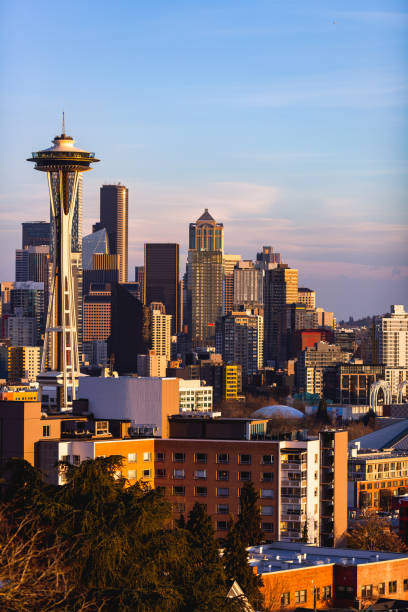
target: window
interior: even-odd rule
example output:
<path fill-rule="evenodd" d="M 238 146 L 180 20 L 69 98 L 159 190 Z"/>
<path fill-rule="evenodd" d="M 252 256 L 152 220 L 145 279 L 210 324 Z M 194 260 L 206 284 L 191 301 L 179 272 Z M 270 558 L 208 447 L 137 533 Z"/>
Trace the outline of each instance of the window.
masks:
<path fill-rule="evenodd" d="M 262 506 L 261 511 L 261 515 L 268 516 L 270 516 L 274 514 L 273 510 L 273 506 Z"/>
<path fill-rule="evenodd" d="M 143 460 L 144 462 L 151 461 L 152 459 L 152 453 L 150 452 L 144 452 L 143 455 Z"/>
<path fill-rule="evenodd" d="M 207 496 L 207 487 L 196 487 L 195 490 L 195 495 L 200 497 Z"/>
<path fill-rule="evenodd" d="M 174 462 L 184 462 L 185 460 L 185 453 L 177 452 L 178 453 L 174 453 L 173 458 Z"/>
<path fill-rule="evenodd" d="M 229 481 L 229 471 L 224 471 L 220 470 L 222 471 L 217 471 L 217 480 Z"/>
<path fill-rule="evenodd" d="M 229 462 L 229 457 L 228 453 L 221 453 L 217 454 L 217 463 L 220 464 L 228 464 Z"/>
<path fill-rule="evenodd" d="M 173 504 L 173 508 L 174 512 L 178 512 L 181 513 L 185 512 L 185 504 L 183 503 L 177 502 Z M 183 487 L 182 487 L 180 488 L 185 488 Z"/>
<path fill-rule="evenodd" d="M 229 512 L 229 504 L 218 504 L 217 507 L 217 513 L 220 514 L 228 514 Z"/>
<path fill-rule="evenodd" d="M 173 494 L 175 495 L 184 496 L 185 494 L 185 487 L 183 486 L 174 486 L 173 489 Z"/>
<path fill-rule="evenodd" d="M 366 585 L 362 586 L 362 597 L 365 598 L 371 598 L 372 596 L 372 585 L 370 584 L 371 585 Z"/>
<path fill-rule="evenodd" d="M 50 437 L 50 426 L 48 425 L 44 425 L 43 428 L 43 437 Z"/>
<path fill-rule="evenodd" d="M 229 496 L 229 488 L 217 488 L 217 496 L 220 497 L 224 497 Z"/>
<path fill-rule="evenodd" d="M 144 469 L 143 472 L 143 478 L 150 478 L 151 476 L 151 469 Z"/>
<path fill-rule="evenodd" d="M 109 425 L 108 421 L 96 421 L 95 426 L 95 433 L 97 436 L 101 435 L 105 435 L 109 434 Z"/>
<path fill-rule="evenodd" d="M 295 603 L 303 603 L 307 601 L 307 591 L 305 590 L 301 590 L 299 591 L 295 591 Z"/>
<path fill-rule="evenodd" d="M 331 598 L 331 587 L 330 585 L 328 586 L 324 586 L 322 590 L 322 592 L 323 600 L 327 600 Z M 371 592 L 372 590 L 372 585 L 368 585 L 371 587 Z"/>
<path fill-rule="evenodd" d="M 133 463 L 137 461 L 137 454 L 135 453 L 129 453 L 128 456 L 128 463 Z"/>
<path fill-rule="evenodd" d="M 271 532 L 274 530 L 273 527 L 273 523 L 271 522 L 263 522 L 262 524 L 262 528 L 264 532 Z"/>
<path fill-rule="evenodd" d="M 316 600 L 317 601 L 321 600 L 320 599 L 320 589 L 319 587 L 315 587 L 314 592 Z"/>
<path fill-rule="evenodd" d="M 163 468 L 157 468 L 156 471 L 156 477 L 160 478 L 164 478 L 166 475 L 166 470 Z"/>
<path fill-rule="evenodd" d="M 251 463 L 251 455 L 247 454 L 240 454 L 239 457 L 239 464 L 245 464 L 250 465 Z"/>
<path fill-rule="evenodd" d="M 246 472 L 239 472 L 239 480 L 242 481 L 250 481 L 251 479 L 251 472 L 250 472 L 244 471 Z"/>
<path fill-rule="evenodd" d="M 281 594 L 281 604 L 282 606 L 286 606 L 290 604 L 290 593 L 288 592 L 286 592 Z"/>
<path fill-rule="evenodd" d="M 207 454 L 205 453 L 196 453 L 195 456 L 195 463 L 202 463 L 206 464 L 207 462 Z"/>
<path fill-rule="evenodd" d="M 403 589 L 404 591 L 408 591 L 408 578 L 407 578 L 403 580 Z"/>
<path fill-rule="evenodd" d="M 271 472 L 262 472 L 261 475 L 261 480 L 264 482 L 272 482 L 274 478 L 274 474 Z"/>
<path fill-rule="evenodd" d="M 261 489 L 261 498 L 273 498 L 274 496 L 274 491 L 271 489 Z"/>
<path fill-rule="evenodd" d="M 397 581 L 389 581 L 389 593 L 396 593 L 397 591 Z"/>
<path fill-rule="evenodd" d="M 196 470 L 194 473 L 195 480 L 196 479 L 205 479 L 207 478 L 207 474 L 206 470 Z"/>
<path fill-rule="evenodd" d="M 175 479 L 184 479 L 185 477 L 185 470 L 183 469 L 174 469 L 173 475 Z"/>
<path fill-rule="evenodd" d="M 79 466 L 81 462 L 81 459 L 79 455 L 73 455 L 73 465 L 75 466 Z"/>
<path fill-rule="evenodd" d="M 136 479 L 137 477 L 137 470 L 128 470 L 128 479 Z"/>
<path fill-rule="evenodd" d="M 66 462 L 64 463 L 69 463 L 70 461 L 70 457 L 69 455 L 65 455 L 61 457 L 61 461 Z"/>
<path fill-rule="evenodd" d="M 274 460 L 274 456 L 272 455 L 263 455 L 262 462 L 262 464 L 267 465 L 272 465 Z"/>
<path fill-rule="evenodd" d="M 156 461 L 161 462 L 163 462 L 165 459 L 165 453 L 163 452 L 157 452 L 156 455 Z"/>
<path fill-rule="evenodd" d="M 379 583 L 378 588 L 378 594 L 385 594 L 385 583 L 383 582 L 381 583 Z"/>
<path fill-rule="evenodd" d="M 228 521 L 217 521 L 217 530 L 227 530 L 228 528 Z"/>

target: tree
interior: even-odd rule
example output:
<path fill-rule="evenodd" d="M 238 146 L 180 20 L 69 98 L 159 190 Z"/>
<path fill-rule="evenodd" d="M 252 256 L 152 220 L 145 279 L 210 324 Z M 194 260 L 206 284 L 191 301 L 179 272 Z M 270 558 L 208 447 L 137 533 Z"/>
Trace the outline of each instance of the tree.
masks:
<path fill-rule="evenodd" d="M 348 547 L 358 549 L 376 551 L 399 552 L 406 552 L 408 549 L 396 534 L 390 531 L 390 524 L 388 520 L 379 517 L 375 514 L 369 514 L 366 518 L 361 521 L 350 533 L 347 540 Z"/>
<path fill-rule="evenodd" d="M 223 562 L 227 577 L 232 580 L 236 580 L 242 589 L 249 602 L 259 609 L 263 603 L 263 597 L 259 589 L 263 585 L 262 578 L 255 574 L 248 562 L 248 557 L 245 545 L 243 543 L 239 532 L 236 526 L 231 523 L 228 534 L 224 542 Z"/>
<path fill-rule="evenodd" d="M 303 527 L 302 532 L 301 542 L 304 543 L 308 543 L 308 528 L 307 519 L 306 519 Z"/>
<path fill-rule="evenodd" d="M 244 547 L 258 545 L 264 541 L 264 534 L 261 527 L 261 515 L 257 503 L 258 497 L 252 482 L 245 482 L 245 483 L 241 490 L 240 499 L 240 509 L 236 525 L 243 543 Z"/>
<path fill-rule="evenodd" d="M 181 610 L 187 612 L 191 610 L 211 610 L 224 609 L 226 602 L 227 586 L 226 579 L 211 519 L 208 515 L 203 504 L 196 503 L 189 514 L 186 526 L 187 539 L 191 556 L 180 577 L 182 583 L 183 603 Z"/>
<path fill-rule="evenodd" d="M 327 409 L 327 403 L 325 399 L 321 398 L 319 402 L 318 409 L 316 414 L 316 418 L 319 422 L 328 424 L 330 421 Z"/>

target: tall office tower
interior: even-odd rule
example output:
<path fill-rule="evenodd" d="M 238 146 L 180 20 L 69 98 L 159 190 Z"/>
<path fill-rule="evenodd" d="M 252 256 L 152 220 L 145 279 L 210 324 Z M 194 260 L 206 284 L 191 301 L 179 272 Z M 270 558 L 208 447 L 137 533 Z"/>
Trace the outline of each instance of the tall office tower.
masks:
<path fill-rule="evenodd" d="M 69 409 L 76 394 L 75 389 L 79 372 L 78 342 L 75 306 L 75 293 L 72 268 L 72 234 L 77 232 L 80 240 L 79 228 L 73 225 L 80 173 L 90 169 L 90 164 L 97 161 L 93 154 L 74 147 L 74 140 L 65 134 L 64 120 L 62 134 L 54 138 L 52 147 L 32 154 L 28 161 L 34 162 L 37 170 L 47 172 L 50 196 L 52 227 L 52 246 L 51 250 L 53 263 L 51 283 L 49 290 L 49 302 L 40 380 L 40 386 L 49 385 L 56 387 L 57 394 L 56 405 L 59 410 Z M 67 392 L 71 388 L 71 399 Z"/>
<path fill-rule="evenodd" d="M 314 309 L 316 306 L 316 292 L 310 289 L 302 287 L 298 287 L 298 298 L 296 302 L 305 304 L 308 309 Z"/>
<path fill-rule="evenodd" d="M 111 287 L 109 283 L 92 283 L 90 288 L 88 294 L 84 296 L 83 305 L 83 342 L 90 342 L 98 340 L 106 342 L 111 332 Z"/>
<path fill-rule="evenodd" d="M 155 350 L 149 350 L 146 355 L 137 355 L 137 371 L 139 376 L 148 377 L 166 377 L 167 360 L 165 355 L 157 355 Z"/>
<path fill-rule="evenodd" d="M 139 292 L 137 297 L 141 300 L 139 301 L 144 301 L 144 266 L 136 266 L 135 269 L 135 281 L 138 285 L 138 290 Z"/>
<path fill-rule="evenodd" d="M 191 338 L 193 346 L 213 346 L 215 342 L 215 322 L 222 315 L 223 303 L 223 262 L 224 256 L 223 247 L 224 231 L 223 224 L 216 222 L 206 209 L 195 223 L 190 224 L 189 231 L 189 249 L 187 269 L 187 290 L 191 295 Z"/>
<path fill-rule="evenodd" d="M 165 304 L 152 302 L 150 305 L 151 313 L 151 347 L 155 352 L 156 355 L 164 355 L 169 362 L 171 358 L 171 331 L 172 315 L 166 313 L 166 309 L 164 305 Z"/>
<path fill-rule="evenodd" d="M 285 323 L 286 309 L 286 304 L 297 303 L 298 293 L 298 270 L 289 268 L 286 264 L 278 264 L 277 268 L 265 271 L 264 295 L 265 315 L 264 314 L 265 331 L 264 354 L 265 362 L 274 362 L 277 366 L 279 361 L 283 361 L 287 358 L 286 353 Z"/>
<path fill-rule="evenodd" d="M 234 286 L 234 269 L 237 264 L 241 261 L 241 255 L 233 255 L 225 254 L 223 261 L 223 314 L 227 314 L 233 310 Z"/>
<path fill-rule="evenodd" d="M 144 247 L 144 304 L 149 307 L 152 302 L 160 302 L 164 304 L 167 314 L 172 316 L 172 334 L 176 334 L 181 331 L 182 323 L 182 312 L 181 301 L 182 299 L 180 281 L 180 262 L 179 245 L 172 243 L 146 243 Z"/>
<path fill-rule="evenodd" d="M 147 354 L 151 343 L 151 323 L 150 310 L 124 286 L 115 282 L 112 286 L 111 327 L 111 334 L 108 340 L 108 361 L 113 364 L 120 375 L 137 372 L 137 354 Z"/>
<path fill-rule="evenodd" d="M 376 320 L 375 334 L 378 342 L 379 356 L 379 363 L 389 367 L 399 367 L 408 368 L 408 314 L 405 310 L 403 305 L 391 305 L 390 309 L 390 313 L 384 315 Z"/>
<path fill-rule="evenodd" d="M 249 383 L 248 378 L 258 372 L 263 366 L 263 317 L 249 312 L 231 312 L 217 320 L 216 327 L 216 351 L 221 354 L 225 362 L 239 363 L 242 367 L 242 376 L 245 384 Z"/>
<path fill-rule="evenodd" d="M 30 382 L 36 381 L 36 379 L 40 372 L 41 366 L 41 347 L 37 346 L 12 346 L 8 348 L 8 379 L 9 383 L 19 383 L 22 379 L 26 379 Z"/>
<path fill-rule="evenodd" d="M 45 288 L 48 284 L 48 268 L 50 257 L 48 245 L 43 245 L 39 246 L 30 246 L 16 250 L 16 265 L 15 276 L 16 282 L 20 282 L 31 281 L 44 283 Z"/>
<path fill-rule="evenodd" d="M 253 262 L 247 260 L 238 263 L 234 270 L 234 296 L 233 298 L 234 310 L 241 306 L 251 308 L 257 305 L 263 304 L 263 271 L 255 267 Z"/>
<path fill-rule="evenodd" d="M 3 315 L 7 313 L 11 313 L 11 291 L 14 287 L 15 283 L 13 282 L 0 282 L 1 302 L 1 314 Z"/>
<path fill-rule="evenodd" d="M 108 237 L 106 229 L 103 228 L 99 230 L 83 237 L 82 242 L 82 264 L 83 270 L 92 270 L 92 258 L 93 254 L 109 254 L 109 248 Z"/>
<path fill-rule="evenodd" d="M 51 225 L 49 222 L 41 221 L 37 221 L 35 222 L 26 222 L 22 223 L 22 249 L 29 246 L 33 246 L 50 245 L 51 237 Z"/>
<path fill-rule="evenodd" d="M 27 317 L 22 315 L 21 311 L 17 311 L 15 315 L 11 316 L 8 316 L 5 322 L 5 335 L 8 339 L 11 346 L 36 346 L 38 341 L 37 322 L 34 317 Z"/>
<path fill-rule="evenodd" d="M 120 269 L 119 282 L 127 282 L 128 278 L 128 189 L 119 183 L 116 185 L 103 185 L 100 189 L 100 220 L 99 229 L 104 228 L 107 230 L 110 254 L 118 254 L 120 257 Z"/>
<path fill-rule="evenodd" d="M 36 321 L 36 335 L 33 344 L 37 345 L 41 343 L 41 339 L 44 332 L 44 283 L 39 283 L 28 281 L 26 282 L 16 282 L 10 293 L 11 312 L 16 316 L 33 319 Z"/>
<path fill-rule="evenodd" d="M 83 290 L 85 296 L 88 293 L 91 283 L 109 283 L 120 282 L 120 255 L 116 254 L 92 253 L 92 269 L 84 269 Z"/>
<path fill-rule="evenodd" d="M 272 246 L 263 246 L 262 252 L 257 253 L 255 266 L 260 269 L 265 270 L 272 269 L 276 267 L 277 265 L 282 263 L 280 253 L 275 253 Z"/>

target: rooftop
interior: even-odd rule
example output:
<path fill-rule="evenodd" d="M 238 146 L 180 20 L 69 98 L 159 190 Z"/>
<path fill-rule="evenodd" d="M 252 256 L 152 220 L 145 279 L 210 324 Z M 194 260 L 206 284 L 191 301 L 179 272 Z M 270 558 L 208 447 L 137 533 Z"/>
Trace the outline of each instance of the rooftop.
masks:
<path fill-rule="evenodd" d="M 279 542 L 267 545 L 251 547 L 248 550 L 249 562 L 252 567 L 256 567 L 258 574 L 260 574 L 334 564 L 345 566 L 360 565 L 392 560 L 406 559 L 408 564 L 408 553 L 396 553 L 335 548 L 316 547 L 308 544 Z"/>

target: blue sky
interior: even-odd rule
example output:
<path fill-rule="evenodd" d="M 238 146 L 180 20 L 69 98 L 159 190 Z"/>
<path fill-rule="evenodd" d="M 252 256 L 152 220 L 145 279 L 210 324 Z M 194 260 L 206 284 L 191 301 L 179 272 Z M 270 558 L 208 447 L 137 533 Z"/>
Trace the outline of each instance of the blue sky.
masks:
<path fill-rule="evenodd" d="M 391 303 L 408 303 L 407 223 L 407 63 L 408 5 L 406 1 L 347 0 L 213 1 L 95 1 L 58 3 L 49 1 L 3 0 L 0 11 L 1 138 L 0 279 L 13 279 L 14 249 L 20 245 L 20 222 L 48 217 L 47 181 L 25 161 L 31 151 L 46 147 L 60 128 L 60 112 L 65 109 L 68 132 L 76 138 L 79 146 L 95 151 L 102 162 L 84 177 L 84 234 L 98 215 L 99 185 L 119 180 L 130 188 L 130 266 L 142 263 L 144 241 L 176 241 L 186 253 L 188 226 L 207 206 L 216 219 L 225 223 L 225 251 L 251 257 L 265 244 L 272 244 L 288 264 L 299 269 L 301 284 L 317 289 L 319 305 L 336 312 L 338 318 L 386 311 Z"/>

